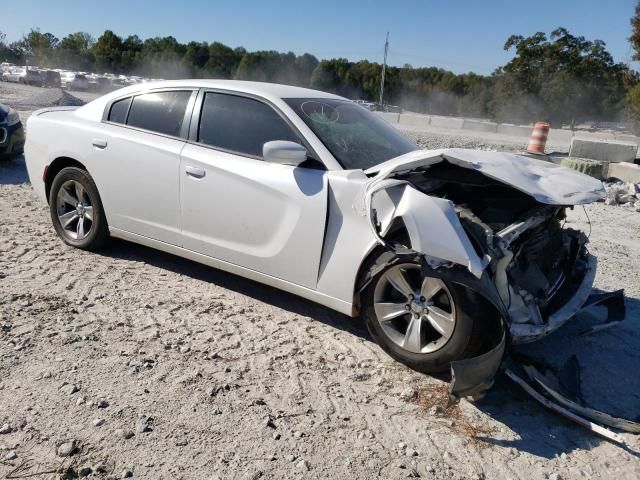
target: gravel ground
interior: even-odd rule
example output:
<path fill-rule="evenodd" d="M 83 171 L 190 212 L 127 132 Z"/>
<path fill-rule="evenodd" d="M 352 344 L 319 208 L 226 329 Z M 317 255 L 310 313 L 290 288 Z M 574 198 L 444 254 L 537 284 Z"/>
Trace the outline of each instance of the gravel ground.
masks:
<path fill-rule="evenodd" d="M 296 297 L 171 255 L 117 240 L 101 253 L 88 253 L 64 246 L 52 230 L 47 208 L 37 201 L 28 182 L 23 158 L 0 165 L 0 477 L 41 473 L 37 478 L 54 478 L 54 471 L 97 478 L 326 478 L 551 479 L 598 478 L 636 479 L 640 477 L 640 442 L 635 435 L 623 434 L 630 448 L 614 446 L 542 408 L 502 378 L 482 401 L 445 409 L 446 384 L 441 380 L 418 374 L 390 360 L 371 340 L 360 322 Z M 583 395 L 589 404 L 629 418 L 640 417 L 640 377 L 629 367 L 640 362 L 640 214 L 628 208 L 598 204 L 571 212 L 568 225 L 591 230 L 591 249 L 601 261 L 595 286 L 605 290 L 626 288 L 628 315 L 624 325 L 588 337 L 575 334 L 603 314 L 596 308 L 545 340 L 523 350 L 557 366 L 576 353 L 583 368 Z M 17 107 L 25 119 L 31 110 L 67 99 L 60 91 L 0 85 L 0 101 Z M 423 146 L 469 146 L 468 140 L 423 135 L 419 140 Z"/>

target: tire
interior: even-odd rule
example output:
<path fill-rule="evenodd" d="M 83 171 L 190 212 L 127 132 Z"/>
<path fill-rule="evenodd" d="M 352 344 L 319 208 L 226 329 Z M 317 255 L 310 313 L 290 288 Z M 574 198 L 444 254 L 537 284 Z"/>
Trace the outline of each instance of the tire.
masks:
<path fill-rule="evenodd" d="M 80 168 L 74 167 L 68 167 L 61 170 L 54 179 L 51 188 L 49 198 L 49 205 L 52 222 L 57 234 L 66 244 L 84 250 L 95 251 L 105 246 L 109 238 L 108 225 L 97 187 L 88 172 Z M 77 204 L 79 196 L 81 200 L 81 205 Z"/>
<path fill-rule="evenodd" d="M 472 291 L 457 284 L 447 283 L 438 278 L 423 275 L 421 265 L 416 259 L 398 258 L 389 252 L 383 252 L 371 265 L 388 265 L 375 274 L 363 291 L 361 297 L 362 314 L 371 335 L 384 351 L 396 360 L 417 371 L 430 374 L 443 372 L 449 369 L 451 362 L 472 356 L 481 342 L 483 319 L 490 313 L 481 311 L 485 306 Z M 416 297 L 412 300 L 392 285 L 399 282 L 396 277 L 401 272 Z M 444 335 L 434 327 L 444 325 L 448 336 Z M 421 295 L 422 299 L 417 295 L 437 290 L 431 298 Z M 449 318 L 454 321 L 451 327 L 445 318 Z M 386 312 L 389 319 L 380 321 Z M 408 335 L 409 330 L 413 333 L 419 332 L 419 335 Z M 392 296 L 386 300 L 385 295 Z M 403 303 L 405 311 L 401 311 Z"/>

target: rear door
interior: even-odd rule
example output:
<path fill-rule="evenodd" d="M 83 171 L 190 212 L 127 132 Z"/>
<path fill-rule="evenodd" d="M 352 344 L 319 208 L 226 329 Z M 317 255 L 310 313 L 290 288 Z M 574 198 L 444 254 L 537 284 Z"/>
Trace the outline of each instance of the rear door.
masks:
<path fill-rule="evenodd" d="M 180 245 L 179 171 L 181 150 L 185 145 L 192 105 L 196 95 L 194 91 L 177 89 L 151 92 L 117 100 L 110 105 L 100 130 L 93 138 L 94 169 L 100 170 L 93 176 L 100 181 L 99 188 L 110 226 L 174 245 Z"/>
<path fill-rule="evenodd" d="M 300 136 L 273 106 L 259 99 L 241 95 L 210 91 L 201 93 L 196 105 L 192 130 L 189 142 L 182 151 L 180 173 L 180 191 L 183 240 L 185 248 L 237 265 L 311 288 L 316 286 L 327 211 L 327 179 L 325 170 L 278 165 L 264 162 L 262 158 L 262 144 L 272 140 L 288 140 L 302 143 Z"/>

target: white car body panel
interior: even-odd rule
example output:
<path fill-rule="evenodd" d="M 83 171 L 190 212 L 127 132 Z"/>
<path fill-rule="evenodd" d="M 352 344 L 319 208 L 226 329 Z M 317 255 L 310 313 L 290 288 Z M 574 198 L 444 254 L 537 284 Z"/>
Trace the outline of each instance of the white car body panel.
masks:
<path fill-rule="evenodd" d="M 187 144 L 182 152 L 180 183 L 180 199 L 184 248 L 311 288 L 316 286 L 318 269 L 324 234 L 327 204 L 327 187 L 326 172 L 321 170 L 299 169 L 286 165 L 275 164 L 244 157 L 198 145 Z M 202 178 L 188 174 L 189 167 L 201 170 Z"/>
<path fill-rule="evenodd" d="M 402 217 L 411 241 L 411 248 L 432 258 L 453 262 L 468 268 L 479 279 L 485 266 L 475 251 L 458 218 L 451 202 L 447 200 L 423 194 L 409 185 L 405 185 L 402 189 L 398 200 L 394 207 L 394 217 Z M 432 227 L 438 225 L 437 230 Z"/>
<path fill-rule="evenodd" d="M 181 246 L 180 217 L 180 200 L 179 183 L 176 176 L 180 166 L 180 154 L 186 143 L 182 140 L 110 124 L 103 124 L 99 131 L 94 131 L 92 136 L 84 139 L 90 146 L 88 163 L 93 167 L 91 173 L 101 194 L 109 225 L 115 228 L 132 232 L 174 245 Z M 106 148 L 94 147 L 93 142 L 105 142 Z M 117 180 L 113 178 L 114 172 L 118 172 Z"/>
<path fill-rule="evenodd" d="M 367 170 L 369 174 L 376 173 L 375 182 L 394 174 L 436 164 L 446 160 L 455 165 L 479 171 L 489 177 L 500 181 L 532 196 L 541 203 L 553 205 L 572 205 L 589 203 L 602 199 L 605 194 L 604 187 L 600 181 L 571 169 L 525 155 L 508 153 L 461 149 L 417 150 L 395 158 Z"/>
<path fill-rule="evenodd" d="M 351 316 L 357 314 L 356 287 L 362 265 L 376 245 L 385 243 L 372 219 L 371 207 L 376 208 L 384 232 L 395 217 L 404 219 L 412 249 L 438 264 L 453 263 L 461 265 L 480 278 L 488 260 L 475 253 L 450 200 L 430 196 L 393 177 L 407 171 L 428 167 L 444 161 L 480 172 L 528 194 L 543 204 L 570 205 L 591 202 L 603 197 L 602 183 L 576 172 L 520 155 L 453 149 L 411 152 L 367 170 L 344 170 L 331 153 L 283 98 L 343 98 L 303 88 L 262 83 L 208 80 L 149 82 L 120 89 L 79 108 L 56 108 L 37 111 L 28 119 L 27 166 L 32 185 L 40 198 L 47 202 L 44 175 L 51 163 L 64 156 L 82 164 L 96 182 L 112 235 L 188 258 L 297 294 Z M 194 141 L 157 134 L 103 121 L 106 108 L 113 100 L 158 89 L 203 89 L 208 91 L 237 93 L 259 99 L 279 110 L 305 139 L 327 169 L 319 170 L 276 164 L 199 145 Z"/>

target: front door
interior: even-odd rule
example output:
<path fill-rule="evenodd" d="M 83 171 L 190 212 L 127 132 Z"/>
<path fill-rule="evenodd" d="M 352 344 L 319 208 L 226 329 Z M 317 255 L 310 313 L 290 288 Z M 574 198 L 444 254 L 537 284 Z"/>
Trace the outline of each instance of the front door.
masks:
<path fill-rule="evenodd" d="M 300 141 L 297 135 L 271 106 L 253 98 L 212 92 L 205 94 L 201 110 L 197 141 L 186 145 L 182 152 L 180 170 L 180 196 L 183 244 L 187 249 L 303 286 L 311 288 L 316 287 L 327 211 L 327 178 L 324 170 L 278 165 L 264 162 L 261 157 L 263 143 L 273 140 Z"/>

